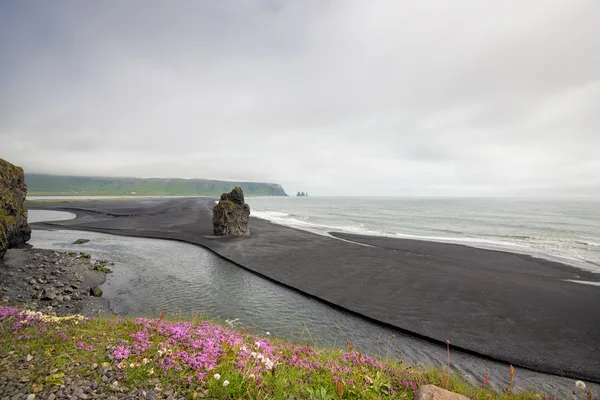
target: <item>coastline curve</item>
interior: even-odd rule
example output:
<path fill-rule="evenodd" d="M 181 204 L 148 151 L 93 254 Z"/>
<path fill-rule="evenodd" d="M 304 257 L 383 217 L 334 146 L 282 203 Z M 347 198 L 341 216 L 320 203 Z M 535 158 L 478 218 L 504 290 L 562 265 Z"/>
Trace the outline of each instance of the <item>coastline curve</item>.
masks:
<path fill-rule="evenodd" d="M 578 312 L 573 320 L 584 325 L 575 331 L 589 330 L 573 348 L 560 347 L 568 338 L 558 337 L 553 325 L 525 335 L 531 324 L 519 327 L 518 322 L 526 322 L 533 309 L 518 310 L 519 297 L 511 299 L 509 292 L 498 302 L 498 292 L 486 300 L 485 293 L 475 287 L 459 287 L 444 300 L 441 289 L 452 289 L 442 278 L 448 278 L 452 284 L 468 270 L 487 257 L 499 257 L 502 263 L 509 259 L 521 266 L 523 262 L 536 271 L 526 271 L 524 281 L 538 290 L 532 294 L 542 296 L 542 301 L 548 297 L 541 286 L 531 283 L 542 279 L 556 286 L 559 278 L 575 276 L 579 279 L 591 279 L 588 275 L 569 266 L 510 253 L 478 249 L 457 245 L 401 240 L 401 245 L 388 238 L 391 243 L 368 243 L 373 237 L 361 238 L 360 242 L 374 246 L 369 248 L 349 242 L 326 238 L 291 228 L 279 226 L 259 219 L 253 219 L 254 233 L 250 238 L 239 239 L 209 240 L 202 227 L 208 219 L 212 199 L 160 199 L 149 205 L 97 202 L 82 209 L 81 204 L 44 204 L 42 208 L 74 212 L 77 216 L 74 220 L 36 224 L 36 227 L 88 230 L 119 235 L 167 239 L 199 245 L 239 267 L 331 306 L 381 325 L 436 344 L 444 344 L 449 337 L 454 349 L 486 359 L 514 364 L 530 370 L 574 378 L 581 378 L 600 383 L 600 367 L 593 361 L 599 359 L 600 350 L 598 334 L 588 328 L 600 320 L 597 311 L 586 309 L 588 325 Z M 483 272 L 503 285 L 514 278 L 514 266 L 506 271 L 488 267 Z M 389 277 L 377 270 L 378 265 L 400 280 L 395 283 L 401 288 L 408 283 L 408 290 L 395 297 Z M 472 325 L 461 325 L 466 319 L 464 313 L 470 306 L 487 311 L 488 315 L 474 313 Z M 576 290 L 578 302 L 587 295 L 598 296 L 598 290 L 590 286 Z M 383 293 L 373 299 L 359 291 L 366 287 L 380 289 L 384 281 Z M 435 306 L 441 301 L 447 304 L 458 304 L 450 314 L 439 313 Z M 545 347 L 553 353 L 539 361 L 537 352 Z M 427 293 L 428 276 L 432 273 L 438 284 L 431 284 Z M 447 333 L 446 338 L 432 332 L 432 327 Z M 496 326 L 489 323 L 504 318 L 507 323 Z M 332 269 L 315 268 L 315 263 L 324 263 Z M 189 209 L 194 209 L 195 221 L 190 224 Z M 393 309 L 394 300 L 403 300 L 403 304 Z M 450 265 L 443 274 L 440 269 L 444 264 Z M 421 273 L 413 277 L 410 273 L 421 269 Z M 486 280 L 486 276 L 480 276 L 475 283 Z M 395 272 L 393 267 L 411 270 Z M 392 295 L 392 301 L 385 301 L 385 295 Z M 382 291 L 371 289 L 371 295 Z M 166 221 L 171 229 L 165 232 Z M 340 271 L 348 273 L 338 278 Z"/>

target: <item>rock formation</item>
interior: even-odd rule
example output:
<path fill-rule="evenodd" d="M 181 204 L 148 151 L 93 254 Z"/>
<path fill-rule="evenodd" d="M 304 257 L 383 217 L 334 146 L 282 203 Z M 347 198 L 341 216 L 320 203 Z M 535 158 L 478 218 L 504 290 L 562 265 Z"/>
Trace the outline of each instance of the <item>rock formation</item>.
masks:
<path fill-rule="evenodd" d="M 438 387 L 430 384 L 422 386 L 418 389 L 415 395 L 415 400 L 468 400 L 468 398 L 464 396 Z"/>
<path fill-rule="evenodd" d="M 249 235 L 249 223 L 250 209 L 249 205 L 244 202 L 244 195 L 242 189 L 238 186 L 233 189 L 230 193 L 223 193 L 219 202 L 213 209 L 213 229 L 214 235 L 221 236 L 238 236 Z"/>
<path fill-rule="evenodd" d="M 24 170 L 0 158 L 0 259 L 3 257 L 7 249 L 22 246 L 30 239 L 31 231 L 27 221 L 27 211 L 23 205 L 26 197 L 27 189 L 24 179 Z"/>

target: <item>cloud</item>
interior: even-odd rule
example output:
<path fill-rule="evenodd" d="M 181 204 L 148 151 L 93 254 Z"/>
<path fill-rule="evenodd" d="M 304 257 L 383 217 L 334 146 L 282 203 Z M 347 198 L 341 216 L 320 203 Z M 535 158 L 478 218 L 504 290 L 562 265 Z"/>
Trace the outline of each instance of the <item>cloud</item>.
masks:
<path fill-rule="evenodd" d="M 281 182 L 291 193 L 300 190 L 326 195 L 552 195 L 600 195 L 600 167 L 595 149 L 600 148 L 600 51 L 600 3 L 593 1 L 550 0 L 481 2 L 476 0 L 442 1 L 239 1 L 225 2 L 63 2 L 46 5 L 26 1 L 0 5 L 0 156 L 36 172 L 67 174 L 184 177 Z"/>

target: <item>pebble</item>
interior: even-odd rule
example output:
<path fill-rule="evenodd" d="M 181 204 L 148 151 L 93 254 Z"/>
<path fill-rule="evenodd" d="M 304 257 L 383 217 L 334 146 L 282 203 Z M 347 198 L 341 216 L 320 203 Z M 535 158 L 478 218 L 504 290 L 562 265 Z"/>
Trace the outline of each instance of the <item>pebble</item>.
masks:
<path fill-rule="evenodd" d="M 34 400 L 36 397 L 36 395 L 34 394 L 29 394 L 26 399 L 27 400 Z"/>
<path fill-rule="evenodd" d="M 54 400 L 56 399 L 56 395 L 53 393 L 52 393 L 48 396 L 47 400 Z"/>

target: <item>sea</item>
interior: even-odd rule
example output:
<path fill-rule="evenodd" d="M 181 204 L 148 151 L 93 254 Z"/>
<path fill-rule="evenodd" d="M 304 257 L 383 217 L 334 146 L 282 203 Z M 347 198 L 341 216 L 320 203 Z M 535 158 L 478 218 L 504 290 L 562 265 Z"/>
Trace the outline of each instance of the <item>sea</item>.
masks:
<path fill-rule="evenodd" d="M 474 247 L 525 254 L 565 263 L 600 274 L 600 199 L 524 199 L 490 198 L 403 198 L 361 197 L 257 197 L 245 199 L 251 208 L 251 215 L 275 223 L 324 235 L 334 232 L 340 232 L 460 244 Z"/>

